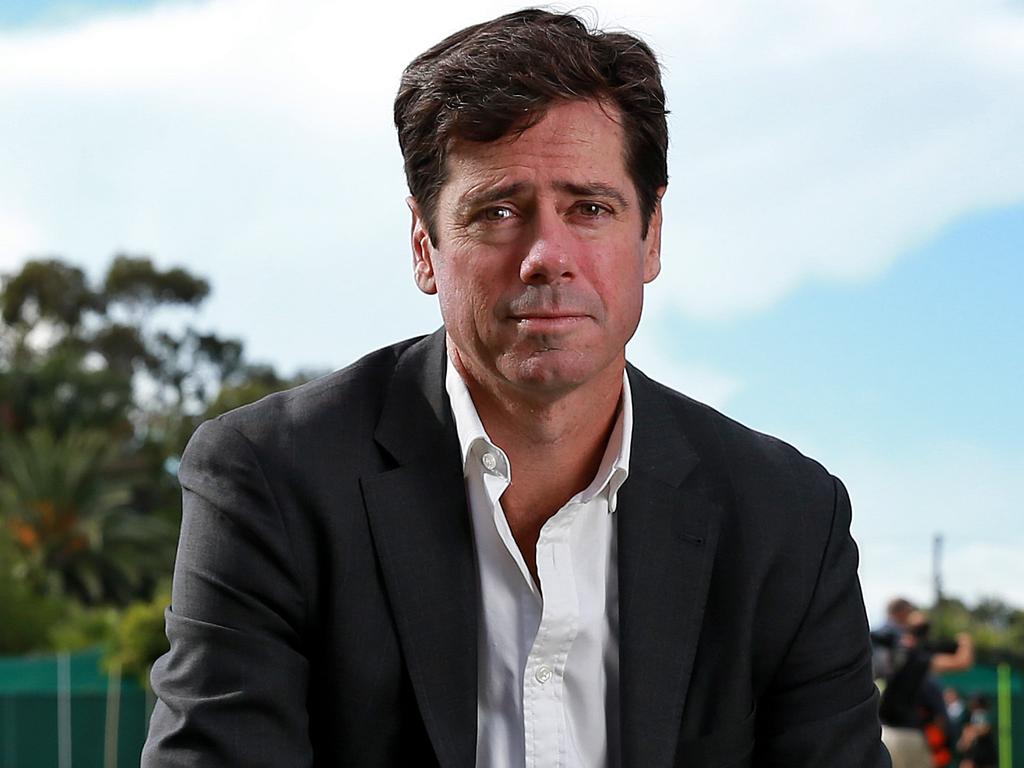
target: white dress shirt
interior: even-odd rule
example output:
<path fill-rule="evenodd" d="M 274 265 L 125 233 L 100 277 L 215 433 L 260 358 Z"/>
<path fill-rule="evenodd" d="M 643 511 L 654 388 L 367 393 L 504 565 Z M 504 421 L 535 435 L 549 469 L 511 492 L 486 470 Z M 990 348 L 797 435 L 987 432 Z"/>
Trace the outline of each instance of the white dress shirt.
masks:
<path fill-rule="evenodd" d="M 617 492 L 627 477 L 632 427 L 632 408 L 628 377 L 623 372 L 623 389 L 617 419 L 598 471 L 590 485 L 571 499 L 543 525 L 535 550 L 540 589 L 536 586 L 505 518 L 500 499 L 511 483 L 512 469 L 504 451 L 489 439 L 466 386 L 449 358 L 446 383 L 461 446 L 468 503 L 472 521 L 479 570 L 477 768 L 613 768 L 619 764 L 618 605 L 615 510 Z"/>

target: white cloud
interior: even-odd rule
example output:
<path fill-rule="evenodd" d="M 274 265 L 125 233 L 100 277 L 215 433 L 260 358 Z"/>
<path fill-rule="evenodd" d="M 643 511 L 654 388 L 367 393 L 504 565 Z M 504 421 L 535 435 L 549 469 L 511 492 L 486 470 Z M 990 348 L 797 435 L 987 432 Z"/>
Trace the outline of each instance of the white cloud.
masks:
<path fill-rule="evenodd" d="M 32 254 L 40 247 L 42 240 L 36 228 L 23 211 L 16 210 L 13 206 L 5 210 L 0 209 L 0 271 L 6 271 L 16 268 L 27 254 Z"/>
<path fill-rule="evenodd" d="M 718 409 L 726 408 L 730 400 L 743 389 L 743 383 L 733 376 L 707 365 L 696 362 L 679 360 L 677 352 L 673 350 L 671 344 L 657 333 L 657 328 L 652 328 L 648 317 L 627 349 L 628 359 L 646 375 L 665 385 Z"/>
<path fill-rule="evenodd" d="M 885 541 L 930 540 L 932 533 L 941 532 L 951 540 L 1000 544 L 1024 541 L 1024 519 L 1020 514 L 1020 497 L 1010 479 L 1024 477 L 1024 456 L 998 454 L 992 449 L 973 445 L 939 444 L 906 456 L 891 448 L 882 455 L 876 453 L 832 460 L 829 465 L 839 467 L 850 488 L 856 512 L 865 526 L 864 533 L 874 540 Z M 921 520 L 928 520 L 929 528 L 921 530 Z"/>
<path fill-rule="evenodd" d="M 518 2 L 348 6 L 327 0 L 216 0 L 102 17 L 69 28 L 0 32 L 0 139 L 0 211 L 18 204 L 22 234 L 4 240 L 8 250 L 45 249 L 98 267 L 116 250 L 147 251 L 163 262 L 183 263 L 211 277 L 216 290 L 206 318 L 222 330 L 246 335 L 254 354 L 286 364 L 339 365 L 374 344 L 429 329 L 439 321 L 431 301 L 417 295 L 408 278 L 404 186 L 389 107 L 402 67 L 412 56 L 457 27 L 518 6 Z M 1024 39 L 1021 14 L 1000 4 L 943 0 L 928 3 L 842 2 L 727 3 L 693 0 L 676 6 L 616 0 L 601 9 L 600 21 L 632 28 L 650 39 L 666 63 L 673 135 L 672 182 L 666 203 L 665 268 L 652 293 L 652 311 L 667 305 L 701 316 L 723 317 L 763 310 L 809 279 L 866 280 L 960 214 L 1024 197 L 1024 159 L 1017 140 L 1024 132 Z M 718 374 L 704 376 L 709 392 L 726 392 L 733 386 Z"/>
<path fill-rule="evenodd" d="M 1024 455 L 1003 454 L 977 445 L 943 444 L 902 456 L 890 446 L 865 454 L 828 457 L 828 464 L 841 474 L 850 492 L 854 508 L 854 532 L 862 551 L 861 576 L 870 613 L 878 617 L 889 597 L 900 593 L 928 603 L 932 597 L 932 542 L 937 533 L 943 537 L 943 580 L 946 593 L 973 601 L 982 596 L 997 595 L 1017 605 L 1024 604 L 1024 521 L 1020 514 L 1020 496 L 1014 480 L 1024 476 Z"/>
<path fill-rule="evenodd" d="M 433 301 L 417 294 L 409 278 L 405 189 L 389 108 L 403 65 L 444 34 L 522 3 L 341 4 L 330 0 L 216 0 L 102 17 L 63 28 L 0 33 L 0 271 L 35 253 L 58 253 L 96 269 L 120 249 L 150 252 L 162 263 L 183 263 L 210 278 L 215 290 L 204 320 L 220 331 L 246 336 L 250 354 L 285 365 L 341 365 L 374 346 L 431 329 L 440 322 Z M 765 310 L 808 280 L 867 280 L 956 218 L 981 208 L 1024 200 L 1024 13 L 992 1 L 865 2 L 856 0 L 756 2 L 614 0 L 601 6 L 600 21 L 633 29 L 651 40 L 665 64 L 673 134 L 662 275 L 651 289 L 647 320 L 629 352 L 646 372 L 718 406 L 741 389 L 741 381 L 696 362 L 677 364 L 659 335 L 658 316 L 666 306 L 699 316 L 722 318 Z M 1007 479 L 1024 476 L 1024 460 L 961 446 L 938 446 L 921 456 L 827 457 L 852 489 L 868 604 L 874 613 L 893 591 L 927 597 L 931 534 L 947 535 L 947 589 L 954 594 L 998 593 L 1024 604 L 1019 504 Z"/>
<path fill-rule="evenodd" d="M 941 559 L 944 595 L 961 599 L 971 606 L 983 598 L 995 597 L 1015 606 L 1024 605 L 1024 560 L 1021 556 L 1021 543 L 973 543 L 963 544 L 947 542 Z M 886 546 L 861 547 L 860 575 L 869 617 L 873 625 L 883 622 L 886 602 L 894 596 L 903 596 L 925 607 L 932 606 L 934 599 L 932 556 L 929 543 L 894 542 Z"/>
<path fill-rule="evenodd" d="M 808 279 L 862 280 L 873 276 L 961 214 L 1024 199 L 1024 154 L 1017 151 L 1024 126 L 1024 37 L 1004 30 L 1022 30 L 1024 14 L 996 4 L 929 3 L 792 3 L 744 5 L 744 11 L 714 24 L 713 34 L 701 36 L 701 19 L 656 33 L 666 58 L 674 143 L 671 183 L 666 211 L 672 253 L 687 263 L 674 283 L 672 301 L 693 314 L 720 317 L 766 309 Z"/>
<path fill-rule="evenodd" d="M 946 590 L 948 594 L 966 597 L 970 603 L 984 597 L 1000 596 L 1009 603 L 1018 606 L 1024 605 L 1024 560 L 1021 555 L 1021 542 L 1016 544 L 980 543 L 952 549 L 945 560 Z"/>

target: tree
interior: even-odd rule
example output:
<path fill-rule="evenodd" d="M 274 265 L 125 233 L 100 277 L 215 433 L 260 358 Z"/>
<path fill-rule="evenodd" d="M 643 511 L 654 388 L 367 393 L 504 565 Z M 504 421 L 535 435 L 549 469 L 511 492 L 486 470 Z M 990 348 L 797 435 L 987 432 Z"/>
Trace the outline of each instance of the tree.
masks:
<path fill-rule="evenodd" d="M 1024 664 L 1024 610 L 1015 607 L 998 598 L 988 597 L 980 599 L 973 608 L 955 597 L 946 597 L 931 611 L 934 627 L 934 633 L 938 638 L 951 639 L 959 632 L 967 632 L 973 637 L 977 658 L 984 663 L 996 663 L 1000 661 L 1012 661 L 1018 664 Z"/>
<path fill-rule="evenodd" d="M 155 661 L 170 648 L 164 629 L 164 610 L 170 601 L 170 585 L 164 585 L 150 601 L 136 603 L 126 609 L 114 628 L 111 645 L 106 660 L 108 666 L 117 666 L 123 673 L 136 676 L 144 687 L 149 687 L 149 672 Z"/>
<path fill-rule="evenodd" d="M 131 418 L 133 429 L 165 429 L 169 418 L 201 413 L 224 383 L 245 378 L 241 343 L 187 326 L 181 330 L 156 327 L 162 310 L 177 308 L 195 309 L 210 293 L 208 282 L 180 268 L 158 269 L 147 256 L 116 255 L 98 286 L 91 286 L 82 270 L 56 259 L 30 260 L 17 273 L 4 278 L 0 293 L 0 421 L 8 430 L 21 432 L 40 425 L 60 434 L 72 427 L 108 428 L 118 419 Z M 52 402 L 80 402 L 89 407 L 94 396 L 101 399 L 92 409 L 94 418 L 86 418 L 89 408 L 74 409 L 74 418 L 52 409 Z"/>
<path fill-rule="evenodd" d="M 3 307 L 0 313 L 4 323 L 20 331 L 22 337 L 40 322 L 46 320 L 55 323 L 64 334 L 71 333 L 79 327 L 86 313 L 101 309 L 99 296 L 88 286 L 84 272 L 57 259 L 31 260 L 23 266 L 20 272 L 5 280 L 3 291 Z"/>
<path fill-rule="evenodd" d="M 153 585 L 168 570 L 173 559 L 174 530 L 166 520 L 138 513 L 129 506 L 132 496 L 130 489 L 109 474 L 109 467 L 118 447 L 99 432 L 70 432 L 58 438 L 46 430 L 35 429 L 22 436 L 7 435 L 0 442 L 0 461 L 5 473 L 0 479 L 0 508 L 9 531 L 24 560 L 26 575 L 40 593 L 56 597 L 70 596 L 85 604 L 111 603 L 124 604 Z"/>
<path fill-rule="evenodd" d="M 25 577 L 21 559 L 15 550 L 13 541 L 8 537 L 0 536 L 0 655 L 9 655 L 44 650 L 48 647 L 52 629 L 66 616 L 67 602 L 59 599 L 40 595 Z"/>
<path fill-rule="evenodd" d="M 155 307 L 177 304 L 197 306 L 210 294 L 209 282 L 180 268 L 174 268 L 164 271 L 157 269 L 148 258 L 120 254 L 115 257 L 105 276 L 102 294 L 108 302 L 121 305 L 125 310 L 134 315 L 137 325 L 144 314 L 151 312 Z"/>
<path fill-rule="evenodd" d="M 91 281 L 81 268 L 56 258 L 30 260 L 12 274 L 0 276 L 0 545 L 7 546 L 0 569 L 13 575 L 0 594 L 0 625 L 12 620 L 27 630 L 19 637 L 0 635 L 0 649 L 12 650 L 78 643 L 112 631 L 119 612 L 107 608 L 151 599 L 157 583 L 169 576 L 180 512 L 180 492 L 174 472 L 185 443 L 200 420 L 305 379 L 283 379 L 270 367 L 247 363 L 241 342 L 189 324 L 189 317 L 211 293 L 208 281 L 181 268 L 162 269 L 146 256 L 118 254 L 97 281 Z"/>

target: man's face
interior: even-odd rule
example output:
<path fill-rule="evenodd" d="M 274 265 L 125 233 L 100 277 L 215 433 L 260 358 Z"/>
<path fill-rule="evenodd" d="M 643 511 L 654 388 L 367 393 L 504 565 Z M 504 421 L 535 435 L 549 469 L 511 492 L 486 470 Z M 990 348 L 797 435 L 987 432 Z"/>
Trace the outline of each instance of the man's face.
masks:
<path fill-rule="evenodd" d="M 415 277 L 421 291 L 437 294 L 456 364 L 474 380 L 500 392 L 519 391 L 522 395 L 565 392 L 602 378 L 612 381 L 621 378 L 625 346 L 640 321 L 644 284 L 654 279 L 660 268 L 660 204 L 653 216 L 645 239 L 636 191 L 625 167 L 623 135 L 613 108 L 579 100 L 551 107 L 543 119 L 522 133 L 489 143 L 457 142 L 448 156 L 448 179 L 440 192 L 437 209 L 438 245 L 431 243 L 417 205 L 412 200 Z"/>

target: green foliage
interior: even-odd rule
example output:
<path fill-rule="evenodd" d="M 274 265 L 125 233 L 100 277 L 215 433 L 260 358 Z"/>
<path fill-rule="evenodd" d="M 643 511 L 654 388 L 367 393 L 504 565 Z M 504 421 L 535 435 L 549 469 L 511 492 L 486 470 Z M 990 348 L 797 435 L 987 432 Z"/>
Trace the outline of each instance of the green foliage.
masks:
<path fill-rule="evenodd" d="M 101 432 L 70 432 L 58 439 L 44 429 L 34 429 L 23 436 L 8 435 L 0 439 L 0 465 L 5 468 L 0 480 L 0 513 L 26 564 L 28 578 L 40 594 L 72 597 L 88 605 L 106 602 L 124 604 L 171 567 L 174 532 L 164 520 L 139 514 L 129 506 L 131 490 L 109 474 L 109 466 L 118 446 Z"/>
<path fill-rule="evenodd" d="M 121 438 L 129 436 L 133 429 L 128 417 L 132 407 L 132 379 L 108 368 L 90 368 L 86 363 L 86 353 L 65 344 L 55 348 L 45 355 L 33 356 L 6 370 L 0 364 L 0 434 L 20 434 L 40 425 L 58 437 L 72 430 L 102 430 Z"/>
<path fill-rule="evenodd" d="M 11 541 L 6 536 L 0 536 L 0 655 L 10 655 L 48 650 L 50 646 L 50 633 L 69 609 L 66 601 L 51 597 L 41 597 L 24 576 L 24 569 Z"/>
<path fill-rule="evenodd" d="M 52 626 L 49 632 L 50 650 L 73 652 L 102 646 L 107 648 L 111 647 L 121 615 L 119 610 L 111 606 L 87 607 L 71 602 L 61 619 Z"/>
<path fill-rule="evenodd" d="M 140 310 L 147 310 L 159 305 L 182 304 L 196 306 L 209 295 L 210 289 L 208 282 L 178 267 L 160 272 L 147 257 L 133 257 L 122 254 L 115 257 L 106 274 L 102 292 L 108 301 L 118 302 Z"/>
<path fill-rule="evenodd" d="M 313 372 L 301 372 L 289 379 L 281 378 L 270 366 L 248 366 L 243 379 L 237 383 L 230 383 L 222 387 L 204 414 L 204 418 L 211 418 L 217 415 L 256 401 L 272 393 L 296 386 L 314 378 L 317 374 Z"/>
<path fill-rule="evenodd" d="M 973 609 L 957 598 L 947 597 L 930 611 L 934 635 L 938 638 L 953 638 L 957 633 L 966 632 L 971 635 L 975 645 L 977 659 L 984 663 L 1012 662 L 1018 665 L 1024 665 L 1024 611 L 993 597 L 981 599 Z"/>
<path fill-rule="evenodd" d="M 73 328 L 78 326 L 86 312 L 97 308 L 98 297 L 88 286 L 83 271 L 56 259 L 28 261 L 18 274 L 6 280 L 4 286 L 4 299 L 1 317 L 9 325 L 32 326 L 44 318 L 58 322 L 66 328 Z"/>
<path fill-rule="evenodd" d="M 118 254 L 97 286 L 92 286 L 81 269 L 55 259 L 28 261 L 18 273 L 2 278 L 0 299 L 0 422 L 10 431 L 22 432 L 40 426 L 60 434 L 72 427 L 112 427 L 118 419 L 130 420 L 131 430 L 159 439 L 179 439 L 181 430 L 167 424 L 193 419 L 206 408 L 224 383 L 239 384 L 246 378 L 241 342 L 187 327 L 171 329 L 156 327 L 163 308 L 196 308 L 210 293 L 208 282 L 180 268 L 158 269 L 148 257 Z M 84 408 L 67 410 L 80 394 Z M 180 451 L 180 444 L 164 447 Z"/>
<path fill-rule="evenodd" d="M 180 510 L 180 492 L 174 472 L 186 441 L 201 420 L 302 380 L 284 380 L 269 367 L 248 364 L 240 341 L 191 327 L 181 314 L 194 311 L 211 293 L 208 281 L 181 268 L 160 269 L 147 256 L 117 255 L 98 281 L 92 282 L 81 268 L 56 258 L 29 260 L 16 272 L 0 276 L 0 654 L 57 648 L 72 649 L 103 643 L 117 648 L 118 664 L 142 674 L 164 645 L 162 609 L 166 593 L 149 603 L 157 584 L 170 575 Z"/>
<path fill-rule="evenodd" d="M 134 603 L 125 610 L 115 628 L 111 649 L 106 658 L 107 666 L 118 665 L 124 674 L 137 676 L 144 687 L 148 687 L 149 671 L 156 659 L 170 648 L 165 633 L 164 610 L 170 602 L 170 589 L 165 585 L 151 601 Z"/>

